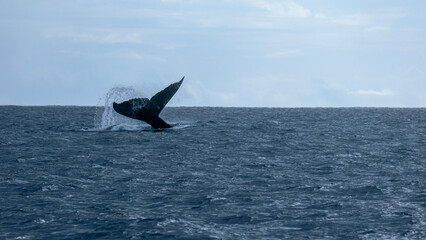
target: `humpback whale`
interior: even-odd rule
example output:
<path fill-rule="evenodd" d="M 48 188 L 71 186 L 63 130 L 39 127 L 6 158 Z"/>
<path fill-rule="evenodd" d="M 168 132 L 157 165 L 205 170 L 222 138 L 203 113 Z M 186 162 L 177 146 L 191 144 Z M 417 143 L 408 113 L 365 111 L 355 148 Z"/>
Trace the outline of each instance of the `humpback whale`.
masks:
<path fill-rule="evenodd" d="M 113 102 L 113 109 L 120 114 L 130 118 L 141 120 L 149 124 L 154 128 L 171 128 L 172 126 L 168 124 L 162 119 L 159 116 L 160 113 L 165 106 L 174 95 L 180 87 L 184 79 L 184 76 L 181 80 L 170 85 L 161 91 L 154 95 L 151 99 L 145 98 L 136 98 L 132 99 L 119 103 Z"/>

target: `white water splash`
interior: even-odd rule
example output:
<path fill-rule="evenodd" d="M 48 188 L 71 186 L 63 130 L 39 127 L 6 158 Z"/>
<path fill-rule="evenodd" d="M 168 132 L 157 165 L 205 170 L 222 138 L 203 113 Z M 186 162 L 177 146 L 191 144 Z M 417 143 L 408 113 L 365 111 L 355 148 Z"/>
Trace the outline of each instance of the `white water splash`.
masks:
<path fill-rule="evenodd" d="M 122 102 L 134 98 L 141 98 L 146 95 L 137 90 L 132 87 L 114 87 L 109 90 L 105 95 L 106 96 L 100 98 L 98 102 L 98 107 L 95 114 L 94 121 L 94 128 L 88 131 L 129 131 L 152 130 L 152 128 L 147 124 L 141 121 L 129 118 L 117 113 L 113 108 L 113 102 L 121 103 Z M 174 129 L 181 129 L 189 127 L 193 125 L 192 122 L 170 122 Z"/>
<path fill-rule="evenodd" d="M 95 129 L 102 130 L 106 129 L 110 129 L 118 125 L 124 125 L 131 126 L 140 125 L 140 122 L 123 116 L 115 112 L 112 106 L 114 101 L 119 103 L 127 100 L 133 98 L 140 98 L 144 96 L 138 91 L 131 87 L 114 87 L 108 91 L 103 98 L 98 101 L 100 102 L 104 101 L 103 110 L 100 114 L 101 108 L 96 112 L 94 122 Z"/>

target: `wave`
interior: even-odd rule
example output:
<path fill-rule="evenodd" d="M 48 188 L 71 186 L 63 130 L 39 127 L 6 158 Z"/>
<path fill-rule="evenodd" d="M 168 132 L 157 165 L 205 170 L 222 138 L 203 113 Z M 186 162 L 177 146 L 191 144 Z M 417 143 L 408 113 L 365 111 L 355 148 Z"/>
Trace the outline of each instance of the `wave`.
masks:
<path fill-rule="evenodd" d="M 133 124 L 123 123 L 112 125 L 102 128 L 103 127 L 87 128 L 81 129 L 81 131 L 100 132 L 121 132 L 142 131 L 155 132 L 160 131 L 170 131 L 188 128 L 194 126 L 193 124 L 185 123 L 171 123 L 172 127 L 173 128 L 163 129 L 158 129 L 152 128 L 150 125 L 142 123 L 137 124 Z"/>

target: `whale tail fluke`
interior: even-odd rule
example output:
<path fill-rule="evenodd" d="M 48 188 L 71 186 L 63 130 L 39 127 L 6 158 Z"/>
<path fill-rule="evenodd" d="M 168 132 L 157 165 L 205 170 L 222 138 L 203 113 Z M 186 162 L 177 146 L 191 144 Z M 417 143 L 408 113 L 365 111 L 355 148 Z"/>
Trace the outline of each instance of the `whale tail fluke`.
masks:
<path fill-rule="evenodd" d="M 183 77 L 180 81 L 172 84 L 167 87 L 153 96 L 150 100 L 151 104 L 153 105 L 153 109 L 152 109 L 155 114 L 158 115 L 178 90 L 180 87 L 185 77 Z"/>
<path fill-rule="evenodd" d="M 113 109 L 117 112 L 127 117 L 144 121 L 151 125 L 152 127 L 157 128 L 168 128 L 172 127 L 159 117 L 160 113 L 166 105 L 178 90 L 180 87 L 184 79 L 184 76 L 181 80 L 170 85 L 161 91 L 154 95 L 151 99 L 143 98 L 136 98 L 132 99 L 119 103 L 113 102 Z"/>

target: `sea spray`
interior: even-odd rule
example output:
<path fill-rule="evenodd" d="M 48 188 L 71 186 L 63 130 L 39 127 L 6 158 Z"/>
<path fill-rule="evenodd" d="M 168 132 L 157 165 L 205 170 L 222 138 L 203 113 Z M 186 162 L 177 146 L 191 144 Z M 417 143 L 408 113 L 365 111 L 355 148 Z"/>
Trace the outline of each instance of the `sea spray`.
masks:
<path fill-rule="evenodd" d="M 114 87 L 109 90 L 105 95 L 105 96 L 99 99 L 98 107 L 94 118 L 94 123 L 95 129 L 106 129 L 111 128 L 119 124 L 132 125 L 138 124 L 138 121 L 125 117 L 115 112 L 113 108 L 113 102 L 122 102 L 132 98 L 138 98 L 143 97 L 143 94 L 132 87 Z M 102 107 L 102 102 L 104 103 Z"/>

